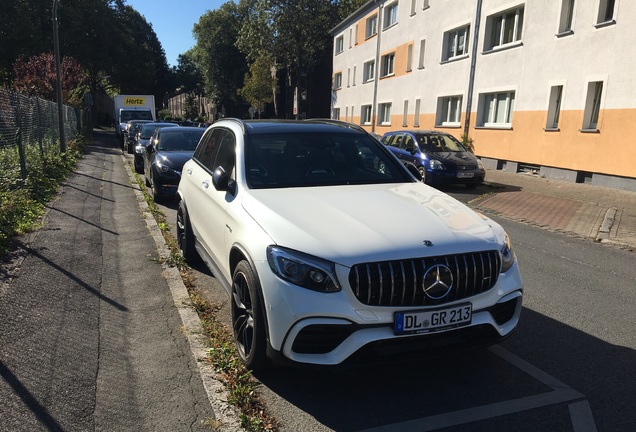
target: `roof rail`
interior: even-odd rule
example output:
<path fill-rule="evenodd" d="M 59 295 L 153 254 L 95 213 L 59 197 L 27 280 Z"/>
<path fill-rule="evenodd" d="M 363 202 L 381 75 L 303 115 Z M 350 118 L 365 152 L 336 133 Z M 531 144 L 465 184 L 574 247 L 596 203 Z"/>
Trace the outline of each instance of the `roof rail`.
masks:
<path fill-rule="evenodd" d="M 246 125 L 244 121 L 244 120 L 237 118 L 230 117 L 226 117 L 218 120 L 216 121 L 222 121 L 220 120 L 227 121 L 233 121 L 237 123 L 238 123 L 242 130 L 242 132 L 245 136 L 246 132 Z"/>
<path fill-rule="evenodd" d="M 368 133 L 366 130 L 359 125 L 347 122 L 340 120 L 324 118 L 314 118 L 310 119 L 306 119 L 306 121 L 323 122 L 321 123 L 338 125 L 354 129 L 361 132 Z"/>

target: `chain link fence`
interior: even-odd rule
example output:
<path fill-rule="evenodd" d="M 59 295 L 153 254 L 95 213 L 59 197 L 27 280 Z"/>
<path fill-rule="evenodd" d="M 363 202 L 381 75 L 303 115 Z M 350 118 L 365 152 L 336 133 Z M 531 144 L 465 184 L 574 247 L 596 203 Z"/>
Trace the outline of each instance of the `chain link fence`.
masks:
<path fill-rule="evenodd" d="M 30 97 L 8 90 L 0 89 L 0 189 L 13 189 L 18 182 L 26 180 L 27 172 L 27 167 L 31 158 L 38 157 L 42 158 L 52 152 L 59 152 L 60 146 L 58 111 L 57 103 L 49 101 L 36 97 Z M 81 123 L 81 111 L 64 105 L 63 109 L 64 125 L 64 135 L 69 139 L 80 133 Z"/>

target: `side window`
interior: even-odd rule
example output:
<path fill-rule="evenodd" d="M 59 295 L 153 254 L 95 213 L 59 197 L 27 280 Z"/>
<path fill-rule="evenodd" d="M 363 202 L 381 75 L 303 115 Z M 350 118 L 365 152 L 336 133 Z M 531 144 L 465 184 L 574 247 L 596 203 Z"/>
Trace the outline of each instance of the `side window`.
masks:
<path fill-rule="evenodd" d="M 235 162 L 235 147 L 236 141 L 233 133 L 229 131 L 226 131 L 224 137 L 220 143 L 218 153 L 215 160 L 214 165 L 214 169 L 219 166 L 223 167 L 226 173 L 232 177 L 232 171 L 234 170 Z"/>
<path fill-rule="evenodd" d="M 395 137 L 392 145 L 401 149 L 404 149 L 404 135 L 402 134 L 397 134 Z"/>
<path fill-rule="evenodd" d="M 219 145 L 226 132 L 221 129 L 215 129 L 205 135 L 197 147 L 193 157 L 196 160 L 206 168 L 211 171 L 215 169 L 214 163 Z"/>
<path fill-rule="evenodd" d="M 413 137 L 409 135 L 405 135 L 404 146 L 405 150 L 409 151 L 410 152 L 417 150 L 416 149 L 415 143 Z"/>

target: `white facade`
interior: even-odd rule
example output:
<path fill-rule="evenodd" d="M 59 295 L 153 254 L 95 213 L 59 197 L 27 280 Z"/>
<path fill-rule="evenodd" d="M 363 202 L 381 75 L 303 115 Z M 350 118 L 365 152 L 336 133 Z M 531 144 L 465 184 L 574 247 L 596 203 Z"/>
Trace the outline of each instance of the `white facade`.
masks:
<path fill-rule="evenodd" d="M 459 138 L 465 133 L 473 140 L 475 151 L 490 168 L 504 168 L 508 170 L 533 169 L 547 176 L 636 189 L 636 129 L 636 51 L 630 43 L 636 39 L 636 2 L 623 0 L 379 0 L 368 2 L 334 29 L 334 87 L 332 101 L 332 116 L 361 125 L 377 134 L 399 129 L 444 129 Z M 377 32 L 373 32 L 373 16 L 377 16 Z"/>

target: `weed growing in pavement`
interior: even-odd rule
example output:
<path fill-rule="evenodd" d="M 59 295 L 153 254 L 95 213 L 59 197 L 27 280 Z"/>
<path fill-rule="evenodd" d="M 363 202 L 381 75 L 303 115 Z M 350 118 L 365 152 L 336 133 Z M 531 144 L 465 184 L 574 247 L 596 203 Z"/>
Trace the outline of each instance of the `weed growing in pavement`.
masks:
<path fill-rule="evenodd" d="M 250 432 L 273 432 L 277 430 L 276 422 L 266 411 L 265 407 L 259 400 L 256 390 L 259 384 L 253 378 L 250 371 L 244 367 L 238 356 L 231 331 L 221 324 L 217 315 L 220 309 L 219 305 L 214 305 L 205 300 L 196 287 L 190 270 L 182 256 L 175 238 L 171 233 L 164 214 L 156 205 L 145 188 L 145 184 L 138 174 L 133 170 L 136 182 L 140 187 L 150 212 L 157 222 L 170 252 L 169 257 L 164 260 L 165 264 L 177 268 L 188 291 L 191 305 L 196 311 L 200 319 L 209 347 L 207 360 L 221 378 L 228 391 L 228 402 L 237 407 L 240 412 L 239 416 L 242 428 Z"/>

